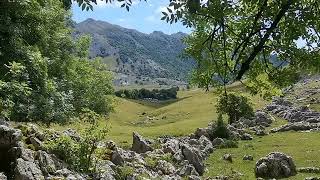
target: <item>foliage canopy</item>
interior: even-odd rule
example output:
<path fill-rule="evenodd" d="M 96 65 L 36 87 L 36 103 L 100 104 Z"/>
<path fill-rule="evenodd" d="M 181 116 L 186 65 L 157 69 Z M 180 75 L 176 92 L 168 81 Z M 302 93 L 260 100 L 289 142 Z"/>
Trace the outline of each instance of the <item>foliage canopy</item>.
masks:
<path fill-rule="evenodd" d="M 112 108 L 112 102 L 109 96 L 113 94 L 112 81 L 112 76 L 98 60 L 88 61 L 88 50 L 90 41 L 90 37 L 81 37 L 75 41 L 71 35 L 72 31 L 70 27 L 72 23 L 70 19 L 70 13 L 66 10 L 61 2 L 54 0 L 31 0 L 13 2 L 5 1 L 1 3 L 0 10 L 0 116 L 7 119 L 23 121 L 38 120 L 44 120 L 48 123 L 52 121 L 58 121 L 62 122 L 71 117 L 76 116 L 81 112 L 83 108 L 87 108 L 99 114 L 108 114 Z"/>
<path fill-rule="evenodd" d="M 249 80 L 247 86 L 255 93 L 274 87 L 280 88 L 287 85 L 292 82 L 299 73 L 306 73 L 319 72 L 320 68 L 320 3 L 316 0 L 242 0 L 235 1 L 214 0 L 170 0 L 170 4 L 162 19 L 172 23 L 180 21 L 186 26 L 192 28 L 193 32 L 185 41 L 187 45 L 186 53 L 195 59 L 198 65 L 195 75 L 200 77 L 198 82 L 213 85 L 224 85 L 237 80 L 242 80 L 244 77 Z M 259 84 L 259 86 L 254 86 L 254 84 Z"/>

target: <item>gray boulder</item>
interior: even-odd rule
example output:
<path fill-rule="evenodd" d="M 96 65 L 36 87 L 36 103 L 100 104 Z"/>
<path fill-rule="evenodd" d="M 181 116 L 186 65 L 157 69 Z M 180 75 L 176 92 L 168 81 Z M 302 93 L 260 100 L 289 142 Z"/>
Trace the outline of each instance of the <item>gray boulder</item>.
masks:
<path fill-rule="evenodd" d="M 255 135 L 260 136 L 264 136 L 269 134 L 264 130 L 262 130 L 258 129 L 255 133 Z"/>
<path fill-rule="evenodd" d="M 20 130 L 11 128 L 7 126 L 3 125 L 0 125 L 0 148 L 2 148 L 9 149 L 10 147 L 19 146 L 18 141 L 19 143 L 22 137 L 22 134 Z"/>
<path fill-rule="evenodd" d="M 45 179 L 41 171 L 39 166 L 33 162 L 23 160 L 22 158 L 18 158 L 16 161 L 16 164 L 14 170 L 14 179 L 17 180 L 40 180 Z"/>
<path fill-rule="evenodd" d="M 62 169 L 63 167 L 63 163 L 57 158 L 53 155 L 49 154 L 44 151 L 38 150 L 35 155 L 35 159 L 40 168 L 44 175 L 49 176 L 47 175 L 55 173 L 57 169 Z"/>
<path fill-rule="evenodd" d="M 248 134 L 249 133 L 245 133 L 241 136 L 241 140 L 252 140 L 253 139 L 252 135 Z"/>
<path fill-rule="evenodd" d="M 268 113 L 261 111 L 257 111 L 255 114 L 255 118 L 256 124 L 260 124 L 265 126 L 272 123 L 273 121 L 272 115 L 271 117 Z"/>
<path fill-rule="evenodd" d="M 113 152 L 111 157 L 111 161 L 116 165 L 118 165 L 122 166 L 124 164 L 125 160 L 122 153 L 121 154 L 121 150 L 118 148 L 116 148 Z"/>
<path fill-rule="evenodd" d="M 209 156 L 213 151 L 213 149 L 214 151 L 213 146 L 211 142 L 207 137 L 203 135 L 203 137 L 202 135 L 199 139 L 200 144 L 200 148 L 201 152 L 205 158 Z"/>
<path fill-rule="evenodd" d="M 194 148 L 187 145 L 183 145 L 182 148 L 182 152 L 186 160 L 188 160 L 190 164 L 192 164 L 195 168 L 199 175 L 203 175 L 205 168 L 204 166 L 203 159 L 200 152 L 199 153 L 199 149 Z"/>
<path fill-rule="evenodd" d="M 224 154 L 223 159 L 224 160 L 232 163 L 233 161 L 232 155 L 230 154 Z"/>
<path fill-rule="evenodd" d="M 192 175 L 199 176 L 199 174 L 195 168 L 191 163 L 190 165 L 188 161 L 186 162 L 185 162 L 183 166 L 179 169 L 177 173 L 178 173 L 179 176 L 184 177 Z"/>
<path fill-rule="evenodd" d="M 166 161 L 162 160 L 159 160 L 157 164 L 157 167 L 156 168 L 162 172 L 162 173 L 166 175 L 173 174 L 176 170 L 174 166 L 170 163 Z"/>
<path fill-rule="evenodd" d="M 165 144 L 162 145 L 162 149 L 164 153 L 168 153 L 175 154 L 179 149 L 179 141 L 175 139 L 170 139 L 166 141 Z"/>
<path fill-rule="evenodd" d="M 7 176 L 3 173 L 1 171 L 0 176 L 0 180 L 7 180 Z"/>
<path fill-rule="evenodd" d="M 151 147 L 151 143 L 146 140 L 141 136 L 138 133 L 134 132 L 133 133 L 133 138 L 132 151 L 134 151 L 138 153 L 144 153 L 148 151 L 152 151 L 154 149 Z"/>
<path fill-rule="evenodd" d="M 320 127 L 320 123 L 313 123 L 301 122 L 297 122 L 295 123 L 291 123 L 281 126 L 277 128 L 271 129 L 270 133 L 271 132 L 273 133 L 277 132 L 294 131 L 307 131 L 315 129 L 319 129 Z"/>
<path fill-rule="evenodd" d="M 31 144 L 34 146 L 35 150 L 41 150 L 43 145 L 43 144 L 39 139 L 35 137 L 31 137 L 30 140 Z"/>
<path fill-rule="evenodd" d="M 212 145 L 215 147 L 216 147 L 224 143 L 224 140 L 221 138 L 216 138 L 212 141 Z"/>
<path fill-rule="evenodd" d="M 100 173 L 99 178 L 97 179 L 104 180 L 117 180 L 115 179 L 116 173 L 114 171 L 111 166 L 115 166 L 112 162 L 108 161 L 99 161 L 97 164 L 97 169 Z"/>
<path fill-rule="evenodd" d="M 110 140 L 108 141 L 107 141 L 105 145 L 107 149 L 114 150 L 116 147 L 116 145 L 114 141 Z"/>
<path fill-rule="evenodd" d="M 80 141 L 81 137 L 80 136 L 76 131 L 76 130 L 70 128 L 64 131 L 63 132 L 62 134 L 66 136 L 68 136 L 74 140 L 76 141 Z"/>
<path fill-rule="evenodd" d="M 253 161 L 253 156 L 249 155 L 245 155 L 243 158 L 244 161 Z"/>
<path fill-rule="evenodd" d="M 197 128 L 195 132 L 195 136 L 198 138 L 200 138 L 202 136 L 207 136 L 205 137 L 209 138 L 209 129 L 207 128 Z"/>
<path fill-rule="evenodd" d="M 255 171 L 256 177 L 267 178 L 285 178 L 296 175 L 297 171 L 296 172 L 296 167 L 291 157 L 279 152 L 273 152 L 267 155 L 267 156 L 260 159 L 256 162 L 256 166 Z"/>
<path fill-rule="evenodd" d="M 180 162 L 184 160 L 184 157 L 181 150 L 179 150 L 172 156 L 174 157 L 172 157 L 174 161 L 179 163 Z"/>

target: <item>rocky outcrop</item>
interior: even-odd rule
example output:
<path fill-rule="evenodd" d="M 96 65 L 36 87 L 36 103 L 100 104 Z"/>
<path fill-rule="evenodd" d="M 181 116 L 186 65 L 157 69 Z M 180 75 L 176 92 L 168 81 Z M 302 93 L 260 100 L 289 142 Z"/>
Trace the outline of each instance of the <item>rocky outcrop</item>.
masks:
<path fill-rule="evenodd" d="M 205 169 L 204 170 L 204 165 L 202 157 L 199 150 L 195 148 L 191 147 L 187 145 L 183 145 L 182 150 L 182 152 L 186 160 L 195 167 L 196 171 L 201 175 L 203 174 Z"/>
<path fill-rule="evenodd" d="M 273 133 L 277 132 L 294 131 L 319 131 L 320 129 L 320 123 L 315 123 L 301 122 L 297 122 L 295 123 L 289 123 L 285 125 L 275 128 L 271 129 L 270 133 L 271 132 Z"/>
<path fill-rule="evenodd" d="M 256 166 L 255 171 L 256 177 L 269 178 L 285 178 L 296 175 L 297 171 L 296 172 L 296 167 L 291 157 L 279 152 L 274 152 L 267 155 L 267 156 L 260 159 L 256 162 Z"/>
<path fill-rule="evenodd" d="M 136 152 L 139 153 L 144 153 L 148 151 L 152 151 L 154 149 L 151 147 L 151 143 L 152 142 L 148 141 L 138 134 L 139 133 L 133 132 L 133 142 L 132 147 L 131 149 Z"/>
<path fill-rule="evenodd" d="M 320 174 L 320 168 L 316 167 L 300 167 L 302 168 L 298 168 L 297 171 L 297 172 L 302 173 L 307 173 Z"/>
<path fill-rule="evenodd" d="M 271 104 L 267 106 L 266 105 L 266 110 L 278 116 L 287 120 L 291 123 L 300 122 L 319 123 L 320 123 L 320 112 L 316 112 L 312 110 L 305 106 L 296 107 L 294 104 L 287 100 L 283 98 L 274 98 Z"/>
<path fill-rule="evenodd" d="M 0 125 L 0 154 L 1 170 L 4 169 L 3 179 L 5 175 L 8 179 L 25 180 L 57 179 L 73 179 L 86 179 L 81 175 L 73 171 L 67 169 L 67 168 L 69 167 L 65 164 L 54 155 L 41 150 L 42 148 L 42 143 L 40 139 L 44 140 L 44 134 L 34 125 L 29 124 L 24 126 L 23 124 L 16 126 L 21 129 L 12 128 L 9 124 L 5 125 Z M 22 134 L 26 136 L 25 141 L 26 141 L 33 145 L 35 150 L 29 149 L 25 147 L 25 142 L 22 141 Z M 64 169 L 66 169 L 69 171 L 63 177 L 58 174 Z"/>

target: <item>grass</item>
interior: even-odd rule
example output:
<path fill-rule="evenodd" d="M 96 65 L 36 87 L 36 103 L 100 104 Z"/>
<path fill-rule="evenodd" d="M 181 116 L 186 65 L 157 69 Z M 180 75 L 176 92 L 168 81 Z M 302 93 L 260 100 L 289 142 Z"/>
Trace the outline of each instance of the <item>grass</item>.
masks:
<path fill-rule="evenodd" d="M 189 134 L 194 132 L 197 127 L 206 127 L 208 123 L 214 120 L 215 121 L 217 117 L 215 105 L 217 101 L 218 94 L 214 92 L 205 92 L 199 89 L 194 89 L 189 91 L 179 91 L 178 95 L 179 99 L 175 100 L 166 101 L 159 104 L 143 101 L 129 100 L 121 98 L 117 98 L 115 111 L 111 113 L 108 120 L 101 122 L 101 124 L 109 123 L 111 127 L 108 138 L 124 146 L 129 146 L 132 141 L 132 132 L 136 131 L 144 136 L 151 138 L 155 138 L 164 135 L 180 136 Z M 82 129 L 87 124 L 83 123 L 74 123 L 67 126 L 57 125 L 59 124 L 52 125 L 53 128 L 60 130 L 68 128 Z M 253 97 L 253 102 L 256 108 L 261 108 L 267 103 L 258 97 Z M 237 90 L 238 86 L 234 89 Z"/>
<path fill-rule="evenodd" d="M 310 133 L 290 132 L 281 133 L 271 134 L 267 136 L 261 137 L 256 137 L 251 141 L 241 141 L 239 144 L 239 148 L 227 149 L 219 149 L 214 152 L 209 158 L 206 163 L 208 170 L 204 176 L 231 175 L 233 170 L 241 173 L 244 175 L 240 179 L 248 180 L 255 179 L 254 172 L 255 162 L 260 158 L 267 155 L 271 152 L 282 152 L 291 155 L 297 167 L 302 167 L 311 166 L 320 167 L 320 160 L 319 156 L 320 152 L 320 148 L 319 133 Z M 303 179 L 307 177 L 316 176 L 315 174 L 306 174 L 300 173 L 296 176 L 288 178 L 291 179 L 295 179 L 299 180 Z M 227 153 L 233 154 L 233 163 L 222 160 L 222 156 Z M 244 155 L 251 155 L 254 157 L 254 161 L 243 161 L 242 159 Z"/>
<path fill-rule="evenodd" d="M 216 120 L 217 116 L 215 106 L 218 96 L 215 92 L 207 92 L 197 89 L 186 91 L 179 91 L 178 95 L 179 99 L 165 102 L 158 104 L 142 101 L 136 101 L 119 98 L 117 98 L 117 105 L 114 112 L 112 112 L 108 120 L 100 122 L 103 124 L 110 123 L 111 127 L 108 138 L 125 147 L 131 146 L 132 136 L 132 132 L 135 131 L 149 138 L 155 138 L 164 135 L 182 136 L 192 133 L 199 127 L 205 127 L 211 120 Z M 277 133 L 262 137 L 256 137 L 251 141 L 239 141 L 239 148 L 223 149 L 216 150 L 206 161 L 207 169 L 205 176 L 230 175 L 233 170 L 244 174 L 240 179 L 246 180 L 255 179 L 254 174 L 254 168 L 256 160 L 274 151 L 280 151 L 292 156 L 297 167 L 310 166 L 320 167 L 320 146 L 320 133 L 283 132 L 285 133 Z M 257 96 L 251 98 L 256 109 L 263 108 L 268 103 Z M 79 123 L 75 123 L 68 126 L 53 125 L 57 129 L 64 129 L 69 127 L 79 129 L 83 128 L 87 124 Z M 231 153 L 234 158 L 233 164 L 220 159 L 226 153 Z M 276 118 L 276 120 L 269 129 L 286 124 L 286 121 Z M 303 179 L 306 177 L 317 176 L 313 174 L 299 174 L 288 179 Z M 252 155 L 255 161 L 242 161 L 243 155 Z M 237 91 L 242 90 L 242 86 L 231 86 L 232 90 Z"/>

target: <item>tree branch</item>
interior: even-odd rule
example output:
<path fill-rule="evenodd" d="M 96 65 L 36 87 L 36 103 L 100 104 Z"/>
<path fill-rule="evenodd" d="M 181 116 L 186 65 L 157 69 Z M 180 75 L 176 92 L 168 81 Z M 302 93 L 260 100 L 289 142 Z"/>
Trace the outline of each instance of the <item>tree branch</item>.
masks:
<path fill-rule="evenodd" d="M 253 50 L 253 51 L 247 59 L 242 63 L 239 71 L 237 75 L 236 80 L 240 80 L 243 76 L 246 71 L 250 68 L 251 63 L 262 49 L 263 49 L 265 43 L 269 38 L 274 29 L 276 29 L 278 24 L 282 18 L 288 10 L 289 9 L 292 2 L 292 0 L 288 0 L 282 7 L 278 14 L 276 15 L 275 19 L 271 25 L 270 28 L 267 29 L 266 33 L 259 43 Z"/>

